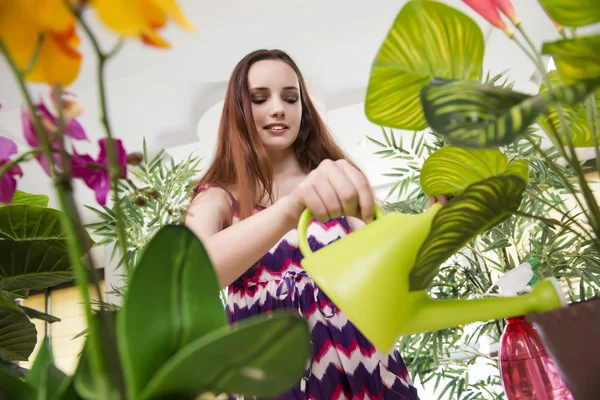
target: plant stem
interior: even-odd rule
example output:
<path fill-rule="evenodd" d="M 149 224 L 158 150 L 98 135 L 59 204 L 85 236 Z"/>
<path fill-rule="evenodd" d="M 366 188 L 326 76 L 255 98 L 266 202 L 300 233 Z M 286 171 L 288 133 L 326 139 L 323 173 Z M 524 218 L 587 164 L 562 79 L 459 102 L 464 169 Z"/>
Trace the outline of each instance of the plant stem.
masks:
<path fill-rule="evenodd" d="M 487 263 L 486 265 L 485 260 L 482 256 L 483 269 L 488 279 L 490 285 L 493 285 L 492 276 L 491 278 L 491 273 L 487 267 Z M 474 245 L 471 245 L 470 247 L 473 254 L 475 263 L 479 266 L 479 258 L 477 255 L 477 251 Z M 502 335 L 502 330 L 500 326 L 499 320 L 495 320 L 495 326 L 497 330 L 498 335 Z"/>
<path fill-rule="evenodd" d="M 596 93 L 592 92 L 586 101 L 588 110 L 587 111 L 588 123 L 589 123 L 595 150 L 596 162 L 596 171 L 600 174 L 600 150 L 598 126 L 600 125 L 600 121 L 598 117 L 598 112 L 595 94 Z"/>
<path fill-rule="evenodd" d="M 541 217 L 533 215 L 518 211 L 516 211 L 515 214 L 516 215 L 526 218 L 532 219 L 546 223 L 548 225 L 554 226 L 560 223 L 559 221 L 548 218 Z"/>
<path fill-rule="evenodd" d="M 107 138 L 107 144 L 106 148 L 110 167 L 110 172 L 111 188 L 114 206 L 115 217 L 120 249 L 128 276 L 131 278 L 132 268 L 127 247 L 127 238 L 125 230 L 124 221 L 118 196 L 118 182 L 122 175 L 121 169 L 118 163 L 116 146 L 113 137 L 108 116 L 108 110 L 106 98 L 105 67 L 106 62 L 120 49 L 120 42 L 109 54 L 105 54 L 101 49 L 97 39 L 89 26 L 83 17 L 81 12 L 76 12 L 76 16 L 90 41 L 96 53 L 98 62 L 97 67 L 98 88 L 100 97 L 101 119 Z"/>
<path fill-rule="evenodd" d="M 548 136 L 560 145 L 557 149 L 563 154 L 563 156 L 575 171 L 587 206 L 587 209 L 581 205 L 581 209 L 583 210 L 595 233 L 596 237 L 600 237 L 600 209 L 591 190 L 588 185 L 585 179 L 584 173 L 577 155 L 574 144 L 568 129 L 562 108 L 560 106 L 556 108 L 562 131 L 567 143 L 572 158 L 568 157 L 562 146 L 562 142 L 558 133 L 554 129 L 552 124 L 549 124 L 555 137 L 548 132 Z M 548 90 L 552 90 L 552 84 L 538 52 L 534 44 L 520 24 L 516 27 L 533 51 L 534 58 L 532 58 L 543 78 Z M 574 190 L 572 194 L 576 197 Z"/>
<path fill-rule="evenodd" d="M 12 160 L 0 166 L 0 177 L 2 177 L 8 170 L 22 162 L 30 160 L 42 152 L 42 148 L 35 148 L 21 154 Z"/>
<path fill-rule="evenodd" d="M 66 232 L 68 253 L 81 292 L 88 327 L 92 365 L 96 371 L 104 371 L 100 342 L 95 320 L 92 314 L 90 298 L 87 283 L 87 276 L 86 269 L 81 260 L 82 256 L 80 247 L 77 238 L 82 237 L 78 234 L 75 219 L 78 214 L 76 206 L 72 196 L 72 188 L 69 183 L 61 177 L 57 177 L 51 144 L 46 131 L 42 125 L 28 90 L 25 83 L 24 77 L 4 44 L 0 40 L 0 47 L 14 74 L 21 92 L 25 99 L 34 122 L 35 132 L 42 145 L 45 154 L 49 161 L 50 173 L 53 178 L 56 193 L 62 210 L 61 218 L 62 224 Z M 93 374 L 96 381 L 97 389 L 101 391 L 102 398 L 108 398 L 108 392 L 102 374 Z"/>
<path fill-rule="evenodd" d="M 57 125 L 63 164 L 63 172 L 60 181 L 65 196 L 64 200 L 70 215 L 67 219 L 71 221 L 73 230 L 77 233 L 76 237 L 83 238 L 87 236 L 79 214 L 76 210 L 76 206 L 73 201 L 72 173 L 70 157 L 65 150 L 64 141 L 64 134 L 66 131 L 64 113 L 64 108 L 61 85 L 57 84 L 54 90 L 54 94 L 58 111 Z M 110 369 L 104 369 L 111 371 L 111 376 L 116 379 L 116 385 L 120 390 L 122 399 L 126 399 L 126 393 L 122 379 L 122 371 L 118 354 L 115 334 L 116 330 L 112 320 L 110 319 L 102 306 L 102 308 L 98 315 L 101 321 L 99 331 L 97 325 L 90 326 L 90 329 L 97 335 L 101 333 L 101 337 L 108 342 L 108 360 L 103 360 L 104 363 L 108 362 Z M 89 268 L 90 274 L 92 278 L 91 282 L 96 292 L 100 303 L 103 304 L 102 297 L 102 292 L 99 283 L 100 278 L 93 257 L 88 256 Z M 84 304 L 87 311 L 91 313 L 91 300 L 87 294 L 89 304 Z M 78 260 L 82 259 L 83 254 L 78 254 Z M 84 282 L 86 290 L 88 282 Z M 108 382 L 103 382 L 104 386 Z M 101 372 L 99 375 L 104 376 Z M 82 279 L 88 278 L 84 276 Z"/>
<path fill-rule="evenodd" d="M 4 55 L 11 69 L 15 75 L 19 88 L 25 99 L 33 121 L 36 134 L 41 144 L 41 148 L 48 158 L 49 170 L 52 178 L 54 178 L 55 165 L 54 164 L 54 158 L 52 154 L 52 149 L 50 141 L 45 129 L 41 123 L 37 110 L 26 87 L 23 75 L 20 70 L 15 61 L 4 44 L 0 39 L 0 50 Z"/>
<path fill-rule="evenodd" d="M 537 62 L 535 59 L 535 58 L 525 46 L 514 36 L 513 35 L 512 39 L 518 46 L 534 63 L 537 67 Z"/>
<path fill-rule="evenodd" d="M 550 158 L 532 138 L 526 135 L 526 139 L 529 141 L 539 154 L 541 154 L 550 167 L 560 178 L 565 184 L 570 193 L 572 194 L 580 208 L 586 216 L 595 233 L 596 231 L 594 222 L 591 217 L 585 213 L 586 209 L 583 204 L 579 198 L 575 189 L 566 176 L 557 168 L 555 164 Z M 555 144 L 555 146 L 560 153 L 566 158 L 566 155 L 560 144 L 560 139 L 559 144 Z M 549 124 L 552 128 L 553 126 L 549 121 Z M 554 139 L 558 139 L 557 135 Z M 569 163 L 571 165 L 573 164 Z M 600 236 L 596 235 L 598 237 Z"/>
<path fill-rule="evenodd" d="M 586 228 L 582 226 L 580 222 L 575 219 L 575 218 L 564 212 L 554 205 L 546 200 L 535 195 L 531 193 L 530 194 L 535 200 L 543 203 L 558 212 L 566 219 L 570 222 L 578 226 L 581 230 L 581 232 L 576 231 L 569 227 L 567 229 L 579 236 L 580 235 L 585 234 L 590 240 L 598 249 L 600 252 L 600 241 L 594 239 Z"/>
<path fill-rule="evenodd" d="M 39 35 L 37 44 L 32 57 L 28 64 L 22 72 L 22 75 L 25 76 L 32 70 L 37 62 L 40 50 L 44 40 L 44 36 L 43 35 Z"/>

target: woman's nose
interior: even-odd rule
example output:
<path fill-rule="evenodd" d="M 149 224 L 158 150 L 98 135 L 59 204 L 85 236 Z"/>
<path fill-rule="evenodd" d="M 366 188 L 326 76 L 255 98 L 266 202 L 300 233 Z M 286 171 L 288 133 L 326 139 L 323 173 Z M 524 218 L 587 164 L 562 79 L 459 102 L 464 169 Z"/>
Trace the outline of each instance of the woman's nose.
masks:
<path fill-rule="evenodd" d="M 272 105 L 272 110 L 271 108 L 270 116 L 274 118 L 280 118 L 285 116 L 285 109 L 281 101 L 274 101 Z"/>

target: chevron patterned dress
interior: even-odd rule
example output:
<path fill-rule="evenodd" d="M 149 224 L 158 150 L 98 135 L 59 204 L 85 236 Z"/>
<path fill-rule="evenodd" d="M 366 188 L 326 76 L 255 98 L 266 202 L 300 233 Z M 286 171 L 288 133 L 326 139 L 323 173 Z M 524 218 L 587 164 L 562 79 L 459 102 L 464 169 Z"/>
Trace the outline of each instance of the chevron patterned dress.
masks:
<path fill-rule="evenodd" d="M 313 354 L 305 374 L 294 389 L 275 398 L 279 400 L 298 399 L 335 400 L 350 399 L 354 400 L 395 399 L 418 400 L 417 390 L 413 387 L 406 367 L 398 351 L 394 350 L 389 354 L 380 353 L 354 326 L 347 318 L 326 296 L 299 264 L 303 256 L 298 247 L 297 230 L 295 229 L 286 234 L 267 254 L 228 287 L 227 314 L 231 324 L 252 316 L 281 309 L 291 309 L 308 321 L 312 336 Z M 348 234 L 351 230 L 345 217 L 323 223 L 313 220 L 308 227 L 309 244 L 314 251 Z M 228 192 L 233 204 L 233 223 L 237 223 L 237 200 Z M 195 188 L 196 192 L 208 186 Z M 257 207 L 255 212 L 260 212 L 262 208 Z"/>

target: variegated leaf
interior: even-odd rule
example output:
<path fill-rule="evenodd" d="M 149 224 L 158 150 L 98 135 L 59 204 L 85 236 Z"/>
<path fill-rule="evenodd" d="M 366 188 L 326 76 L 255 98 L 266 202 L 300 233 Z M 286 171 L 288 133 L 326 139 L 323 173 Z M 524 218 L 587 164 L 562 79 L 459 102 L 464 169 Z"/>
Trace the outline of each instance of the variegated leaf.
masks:
<path fill-rule="evenodd" d="M 437 196 L 441 195 L 458 196 L 467 186 L 490 177 L 506 174 L 514 174 L 527 181 L 529 176 L 529 164 L 523 160 L 517 160 L 509 163 L 507 158 L 499 149 L 470 149 L 448 146 L 434 152 L 424 163 L 420 175 L 420 181 L 422 189 L 428 196 Z"/>
<path fill-rule="evenodd" d="M 590 80 L 596 80 L 600 79 L 600 35 L 561 40 L 560 41 L 544 43 L 541 53 L 552 56 L 558 72 L 562 80 L 568 84 Z M 600 1 L 595 1 L 595 2 L 600 9 Z"/>
<path fill-rule="evenodd" d="M 482 32 L 476 23 L 467 16 L 453 8 L 439 2 L 424 0 L 408 2 L 398 14 L 374 62 L 367 91 L 365 109 L 367 117 L 376 124 L 410 130 L 423 130 L 426 126 L 419 97 L 420 90 L 434 78 L 453 79 L 476 79 L 479 75 L 483 65 L 484 42 Z"/>
<path fill-rule="evenodd" d="M 594 145 L 592 134 L 587 115 L 587 106 L 584 102 L 573 106 L 563 105 L 559 105 L 568 130 L 569 135 L 575 147 L 590 147 Z M 544 131 L 549 134 L 556 132 L 564 143 L 567 143 L 558 114 L 558 107 L 552 106 L 548 111 L 547 115 L 541 115 L 537 121 Z M 564 84 L 556 71 L 550 71 L 549 76 L 552 86 L 558 86 Z M 600 89 L 596 89 L 594 93 L 596 101 L 598 115 L 600 115 Z M 548 89 L 544 83 L 540 88 L 540 92 L 544 92 Z M 597 129 L 600 133 L 600 125 Z"/>
<path fill-rule="evenodd" d="M 563 25 L 573 27 L 589 25 L 600 21 L 600 1 L 594 0 L 539 0 L 541 4 L 554 20 Z"/>
<path fill-rule="evenodd" d="M 420 92 L 426 119 L 433 130 L 442 135 L 453 145 L 464 147 L 495 147 L 509 144 L 525 132 L 541 113 L 545 112 L 553 105 L 559 102 L 563 104 L 575 104 L 583 99 L 600 84 L 600 80 L 587 81 L 569 85 L 558 86 L 534 96 L 524 94 L 501 88 L 468 81 L 442 82 L 433 82 Z"/>
<path fill-rule="evenodd" d="M 527 182 L 515 175 L 504 175 L 489 178 L 471 185 L 460 195 L 445 205 L 435 216 L 429 234 L 421 246 L 414 266 L 410 276 L 410 287 L 412 291 L 425 289 L 433 281 L 439 270 L 439 266 L 477 235 L 483 232 L 506 219 L 519 208 Z"/>

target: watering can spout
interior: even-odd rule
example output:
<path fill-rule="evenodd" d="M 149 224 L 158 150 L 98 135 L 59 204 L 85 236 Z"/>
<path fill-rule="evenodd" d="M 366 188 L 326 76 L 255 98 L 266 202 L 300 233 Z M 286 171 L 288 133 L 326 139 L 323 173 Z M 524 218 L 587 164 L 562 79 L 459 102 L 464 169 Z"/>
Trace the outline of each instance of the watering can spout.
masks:
<path fill-rule="evenodd" d="M 320 288 L 349 319 L 366 338 L 381 351 L 387 352 L 392 349 L 400 336 L 427 331 L 437 330 L 474 322 L 547 311 L 561 307 L 566 303 L 562 292 L 554 280 L 547 280 L 538 283 L 531 293 L 521 296 L 496 298 L 437 300 L 430 298 L 424 290 L 410 291 L 410 275 L 420 248 L 430 231 L 433 219 L 441 206 L 436 204 L 423 213 L 416 215 L 406 215 L 394 212 L 384 215 L 380 208 L 376 208 L 373 222 L 313 253 L 308 244 L 307 231 L 312 215 L 307 209 L 303 214 L 298 225 L 299 248 L 305 256 L 300 263 Z"/>
<path fill-rule="evenodd" d="M 425 291 L 416 291 L 409 294 L 411 306 L 403 325 L 398 333 L 402 336 L 421 332 L 438 330 L 479 321 L 485 321 L 516 316 L 549 311 L 567 305 L 558 283 L 553 277 L 539 283 L 535 286 L 532 292 L 521 296 L 505 297 L 490 297 L 475 299 L 459 299 L 435 300 L 429 297 Z"/>

